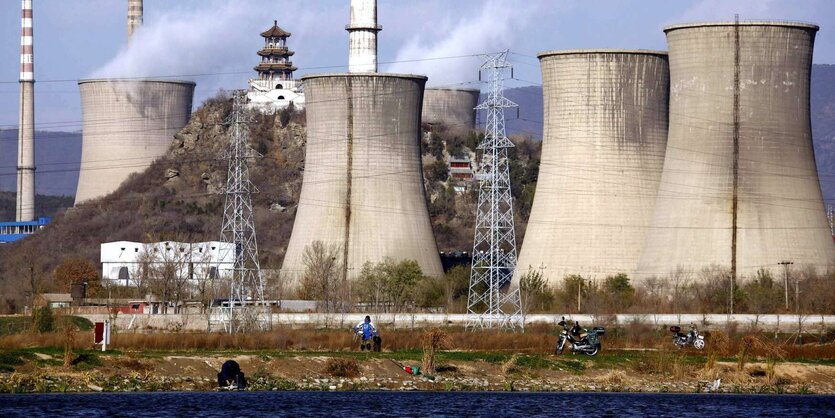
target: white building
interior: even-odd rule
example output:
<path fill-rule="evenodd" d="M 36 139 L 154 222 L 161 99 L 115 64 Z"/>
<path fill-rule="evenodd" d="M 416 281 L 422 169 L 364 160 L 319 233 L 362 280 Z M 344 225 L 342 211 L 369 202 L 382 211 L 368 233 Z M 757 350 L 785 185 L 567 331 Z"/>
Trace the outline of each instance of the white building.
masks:
<path fill-rule="evenodd" d="M 274 25 L 269 29 L 261 34 L 265 42 L 264 47 L 257 52 L 262 61 L 253 69 L 258 73 L 258 77 L 249 81 L 249 91 L 247 95 L 250 107 L 266 113 L 273 113 L 279 110 L 286 108 L 292 104 L 295 109 L 304 109 L 304 94 L 301 88 L 301 83 L 293 78 L 293 71 L 297 69 L 289 58 L 295 54 L 287 47 L 287 38 L 292 35 L 277 26 L 277 21 L 274 21 Z"/>
<path fill-rule="evenodd" d="M 102 282 L 124 286 L 138 286 L 143 270 L 169 268 L 177 277 L 195 284 L 201 280 L 231 277 L 234 261 L 234 244 L 216 241 L 193 243 L 185 243 L 169 241 L 150 243 L 142 243 L 126 241 L 101 243 Z"/>

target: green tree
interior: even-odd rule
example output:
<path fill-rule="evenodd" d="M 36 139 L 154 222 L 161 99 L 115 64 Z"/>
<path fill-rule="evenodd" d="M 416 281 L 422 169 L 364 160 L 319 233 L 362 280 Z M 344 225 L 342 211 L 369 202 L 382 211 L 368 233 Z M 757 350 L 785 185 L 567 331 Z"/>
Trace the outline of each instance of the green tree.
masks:
<path fill-rule="evenodd" d="M 529 267 L 528 272 L 521 277 L 519 282 L 522 299 L 522 307 L 524 313 L 539 311 L 547 311 L 553 301 L 553 295 L 547 286 L 547 282 L 540 271 Z"/>
<path fill-rule="evenodd" d="M 757 271 L 756 276 L 742 287 L 743 300 L 749 312 L 756 314 L 758 320 L 759 314 L 768 314 L 776 312 L 780 304 L 781 289 L 776 284 L 770 270 L 762 268 Z"/>
<path fill-rule="evenodd" d="M 38 332 L 43 333 L 50 332 L 54 330 L 54 316 L 52 310 L 49 306 L 45 306 L 38 308 L 33 311 L 33 323 L 34 329 Z"/>
<path fill-rule="evenodd" d="M 416 301 L 416 287 L 425 279 L 417 262 L 413 260 L 405 260 L 396 262 L 390 258 L 378 263 L 368 262 L 364 264 L 358 280 L 357 286 L 361 300 L 372 305 L 377 312 L 382 309 L 383 311 L 400 312 L 407 306 L 414 305 Z"/>
<path fill-rule="evenodd" d="M 603 286 L 604 296 L 608 306 L 618 313 L 622 313 L 634 303 L 635 289 L 631 284 L 627 274 L 623 273 L 619 273 L 613 276 L 608 276 L 605 280 Z"/>
<path fill-rule="evenodd" d="M 449 169 L 445 161 L 441 160 L 435 160 L 434 162 L 427 164 L 423 171 L 426 173 L 427 179 L 431 182 L 441 182 L 446 181 L 449 176 Z"/>

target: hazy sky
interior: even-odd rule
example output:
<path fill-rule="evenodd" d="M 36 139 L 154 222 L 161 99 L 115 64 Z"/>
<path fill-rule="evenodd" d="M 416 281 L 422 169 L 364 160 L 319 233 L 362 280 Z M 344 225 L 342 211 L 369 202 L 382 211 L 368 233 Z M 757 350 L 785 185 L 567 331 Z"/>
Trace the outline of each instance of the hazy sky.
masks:
<path fill-rule="evenodd" d="M 258 35 L 277 19 L 281 27 L 293 33 L 290 41 L 298 76 L 308 73 L 345 71 L 347 62 L 347 36 L 344 27 L 348 20 L 350 0 L 145 0 L 145 23 L 128 48 L 126 41 L 126 0 L 34 0 L 36 107 L 36 123 L 39 129 L 80 130 L 81 118 L 77 79 L 113 75 L 177 77 L 197 81 L 195 107 L 220 88 L 244 88 L 258 59 L 256 53 L 263 41 Z M 426 74 L 433 85 L 477 85 L 478 58 L 444 58 L 510 49 L 518 78 L 536 84 L 540 79 L 536 53 L 543 50 L 586 48 L 666 49 L 663 25 L 706 20 L 732 20 L 735 12 L 742 20 L 773 19 L 813 22 L 822 26 L 817 38 L 814 61 L 818 63 L 835 63 L 835 14 L 835 0 L 705 0 L 683 1 L 661 0 L 593 0 L 579 1 L 512 0 L 380 0 L 378 16 L 383 29 L 379 39 L 380 70 Z M 0 93 L 0 130 L 17 126 L 20 14 L 20 0 L 1 0 L 0 9 Z M 530 85 L 525 82 L 511 81 L 508 86 Z"/>

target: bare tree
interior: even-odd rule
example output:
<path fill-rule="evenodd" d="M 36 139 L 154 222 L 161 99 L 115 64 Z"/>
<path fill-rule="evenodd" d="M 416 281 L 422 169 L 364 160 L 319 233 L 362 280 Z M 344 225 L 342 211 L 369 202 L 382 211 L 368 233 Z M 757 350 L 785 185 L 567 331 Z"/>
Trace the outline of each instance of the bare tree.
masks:
<path fill-rule="evenodd" d="M 302 259 L 305 270 L 301 280 L 300 293 L 302 298 L 321 301 L 323 309 L 327 312 L 336 312 L 341 306 L 340 296 L 346 287 L 341 260 L 341 245 L 333 244 L 326 244 L 321 241 L 315 241 L 305 248 Z"/>

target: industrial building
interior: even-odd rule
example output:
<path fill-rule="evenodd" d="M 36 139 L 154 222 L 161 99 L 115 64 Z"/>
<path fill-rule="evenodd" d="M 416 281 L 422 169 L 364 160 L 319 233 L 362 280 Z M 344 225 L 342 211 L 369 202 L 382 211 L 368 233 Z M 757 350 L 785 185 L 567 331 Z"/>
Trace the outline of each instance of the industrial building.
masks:
<path fill-rule="evenodd" d="M 537 271 L 554 284 L 559 283 L 565 275 L 578 274 L 586 278 L 600 278 L 620 272 L 630 274 L 635 272 L 650 221 L 663 164 L 667 137 L 669 78 L 666 52 L 638 50 L 569 50 L 540 53 L 544 100 L 544 132 L 541 161 L 535 196 L 525 238 L 517 263 L 516 280 L 531 270 Z"/>
<path fill-rule="evenodd" d="M 191 114 L 195 83 L 188 81 L 141 79 L 90 79 L 79 81 L 82 105 L 83 130 L 82 141 L 82 155 L 75 204 L 106 195 L 116 190 L 130 174 L 142 172 L 156 159 L 164 155 L 173 140 L 173 136 L 187 124 Z"/>
<path fill-rule="evenodd" d="M 475 89 L 431 88 L 426 88 L 422 109 L 422 122 L 432 124 L 443 124 L 452 129 L 470 130 L 475 127 L 475 108 L 478 103 L 480 91 Z"/>
<path fill-rule="evenodd" d="M 294 51 L 290 50 L 287 44 L 287 39 L 292 35 L 278 26 L 275 20 L 274 25 L 260 34 L 264 39 L 264 47 L 257 53 L 261 58 L 260 63 L 254 68 L 258 75 L 257 78 L 249 80 L 249 89 L 247 96 L 250 107 L 266 113 L 273 113 L 277 110 L 286 108 L 292 104 L 294 108 L 300 109 L 304 107 L 304 96 L 299 82 L 293 78 L 293 72 L 297 69 L 293 64 L 290 57 L 294 56 Z"/>
<path fill-rule="evenodd" d="M 217 241 L 190 243 L 168 241 L 151 243 L 142 243 L 127 241 L 101 243 L 100 260 L 102 264 L 102 283 L 133 287 L 139 286 L 142 280 L 157 275 L 151 271 L 164 272 L 171 272 L 177 280 L 194 284 L 203 280 L 211 280 L 230 277 L 234 264 L 234 244 Z"/>
<path fill-rule="evenodd" d="M 0 244 L 9 243 L 22 239 L 43 229 L 51 221 L 51 217 L 41 217 L 33 221 L 11 222 L 0 222 Z"/>
<path fill-rule="evenodd" d="M 303 77 L 307 102 L 307 140 L 304 178 L 293 230 L 282 267 L 283 275 L 299 275 L 304 273 L 303 255 L 306 248 L 316 241 L 339 247 L 342 265 L 348 278 L 356 278 L 365 262 L 380 262 L 387 258 L 398 260 L 416 260 L 425 274 L 436 277 L 443 274 L 426 204 L 420 152 L 420 109 L 426 77 L 394 74 L 323 74 Z"/>
<path fill-rule="evenodd" d="M 780 261 L 794 262 L 794 268 L 812 266 L 820 271 L 835 266 L 835 247 L 826 218 L 813 151 L 809 112 L 810 76 L 814 40 L 818 27 L 810 24 L 759 21 L 682 24 L 666 27 L 671 78 L 669 140 L 655 210 L 639 266 L 641 276 L 665 276 L 676 270 L 693 275 L 712 264 L 726 269 L 736 278 L 753 276 L 760 267 L 781 273 Z"/>

